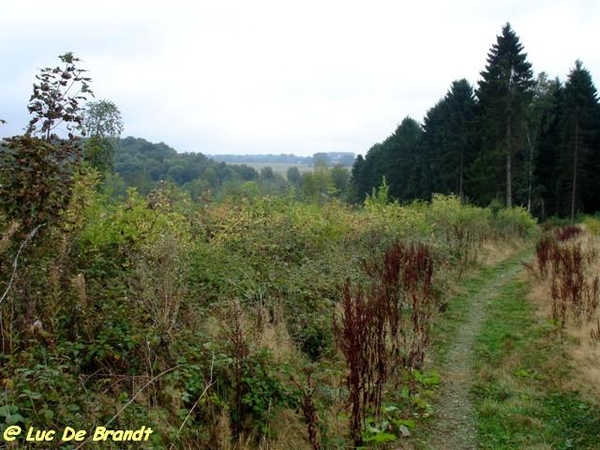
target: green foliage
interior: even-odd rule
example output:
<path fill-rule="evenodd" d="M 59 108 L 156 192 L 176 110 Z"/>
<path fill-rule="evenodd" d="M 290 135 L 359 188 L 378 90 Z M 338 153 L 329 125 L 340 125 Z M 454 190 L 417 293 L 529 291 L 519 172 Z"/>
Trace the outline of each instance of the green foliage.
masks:
<path fill-rule="evenodd" d="M 525 164 L 519 157 L 520 151 L 525 145 L 527 137 L 527 120 L 528 110 L 533 94 L 533 73 L 518 37 L 508 23 L 502 28 L 502 32 L 488 54 L 487 64 L 477 91 L 480 114 L 478 118 L 478 125 L 481 135 L 482 147 L 479 153 L 481 159 L 494 161 L 489 165 L 479 165 L 480 175 L 485 174 L 478 188 L 485 190 L 474 195 L 498 196 L 498 186 L 504 187 L 505 206 L 512 207 L 514 195 L 523 181 L 518 175 L 520 165 Z"/>
<path fill-rule="evenodd" d="M 378 420 L 374 417 L 367 417 L 365 430 L 363 432 L 363 439 L 365 444 L 374 445 L 383 444 L 396 441 L 400 439 L 409 437 L 416 426 L 416 421 L 413 419 L 408 419 L 403 416 L 402 409 L 392 405 L 382 407 L 382 418 Z"/>
<path fill-rule="evenodd" d="M 369 192 L 380 184 L 384 176 L 389 184 L 389 194 L 391 198 L 401 201 L 410 201 L 417 198 L 422 197 L 422 187 L 423 177 L 421 172 L 423 168 L 421 146 L 422 130 L 420 125 L 410 117 L 406 117 L 397 128 L 395 132 L 383 142 L 373 145 L 363 160 L 362 156 L 356 160 L 352 169 L 354 201 L 364 199 Z"/>
<path fill-rule="evenodd" d="M 573 222 L 577 212 L 593 212 L 600 209 L 600 202 L 594 192 L 597 188 L 599 179 L 597 174 L 600 162 L 600 156 L 597 150 L 600 139 L 600 106 L 596 89 L 593 83 L 591 75 L 583 66 L 582 62 L 577 60 L 565 83 L 561 121 L 562 145 L 560 153 L 561 195 L 559 196 L 564 212 L 568 212 Z"/>
<path fill-rule="evenodd" d="M 302 177 L 298 168 L 299 167 L 293 166 L 288 169 L 286 175 L 288 181 L 293 185 L 297 187 L 300 187 L 302 182 Z"/>
<path fill-rule="evenodd" d="M 85 109 L 84 124 L 86 131 L 89 136 L 94 136 L 103 139 L 109 138 L 118 139 L 122 134 L 124 127 L 121 114 L 118 108 L 113 102 L 106 100 L 101 100 L 93 102 L 87 102 Z"/>
<path fill-rule="evenodd" d="M 112 173 L 115 149 L 118 144 L 118 140 L 123 130 L 123 123 L 120 112 L 115 104 L 106 100 L 101 100 L 96 102 L 89 102 L 85 107 L 84 125 L 87 132 L 90 137 L 85 143 L 84 150 L 84 160 L 88 162 L 94 168 L 102 174 Z"/>
<path fill-rule="evenodd" d="M 312 405 L 319 414 L 324 441 L 332 442 L 327 431 L 335 419 L 326 414 L 339 400 L 338 386 L 342 385 L 339 356 L 333 345 L 332 318 L 344 279 L 364 280 L 363 265 L 399 238 L 426 240 L 435 251 L 434 261 L 446 270 L 453 270 L 448 264 L 459 247 L 459 240 L 446 237 L 458 225 L 483 237 L 469 242 L 475 248 L 485 238 L 494 237 L 494 216 L 487 210 L 463 205 L 457 197 L 435 196 L 432 202 L 403 205 L 386 201 L 355 210 L 334 199 L 322 204 L 301 202 L 292 197 L 263 197 L 248 184 L 242 195 L 219 202 L 193 203 L 185 192 L 166 182 L 145 197 L 131 187 L 120 200 L 99 190 L 100 175 L 92 169 L 81 169 L 73 175 L 70 199 L 57 221 L 48 225 L 48 239 L 31 251 L 8 298 L 17 321 L 3 315 L 3 339 L 12 350 L 4 355 L 0 378 L 32 392 L 33 403 L 11 391 L 4 404 L 15 406 L 14 413 L 26 419 L 54 426 L 106 420 L 132 397 L 120 398 L 119 392 L 137 392 L 140 378 L 146 380 L 166 370 L 174 370 L 151 384 L 120 416 L 123 427 L 144 418 L 158 424 L 162 443 L 213 442 L 215 423 L 227 416 L 231 435 L 273 436 L 280 413 L 297 409 L 300 403 L 298 380 L 309 361 L 319 366 L 321 380 Z M 402 436 L 401 420 L 429 415 L 431 407 L 425 393 L 435 387 L 436 378 L 415 372 L 410 391 L 394 400 L 399 411 L 389 413 L 394 436 Z M 381 432 L 365 435 L 365 439 L 385 439 L 381 421 L 370 425 Z M 227 306 L 234 298 L 239 306 L 239 327 L 234 325 L 236 315 Z M 48 370 L 37 367 L 38 351 L 45 352 Z M 36 380 L 34 372 L 54 379 Z M 92 409 L 89 397 L 102 406 Z M 178 431 L 186 416 L 188 424 Z"/>
<path fill-rule="evenodd" d="M 433 193 L 449 194 L 454 193 L 462 199 L 465 199 L 465 189 L 466 171 L 473 161 L 475 150 L 474 138 L 475 132 L 474 125 L 475 121 L 476 105 L 472 86 L 464 79 L 454 82 L 445 97 L 429 110 L 424 120 L 423 149 L 424 154 L 423 158 L 424 168 L 423 192 L 421 196 L 429 197 Z"/>
<path fill-rule="evenodd" d="M 194 199 L 201 198 L 210 191 L 221 191 L 227 189 L 238 189 L 245 181 L 259 181 L 259 175 L 256 170 L 246 165 L 228 165 L 223 162 L 219 163 L 200 153 L 177 153 L 174 149 L 163 143 L 152 143 L 140 138 L 127 137 L 118 141 L 119 145 L 115 145 L 114 171 L 121 176 L 127 187 L 136 187 L 140 193 L 146 194 L 159 186 L 160 181 L 168 180 L 173 181 L 190 193 Z M 271 172 L 272 176 L 262 177 L 261 192 L 263 187 L 267 190 L 274 186 L 276 191 L 280 190 L 278 184 L 282 179 Z M 229 194 L 221 192 L 223 198 Z"/>
<path fill-rule="evenodd" d="M 583 220 L 582 222 L 588 232 L 592 234 L 597 236 L 600 235 L 600 218 L 596 217 L 586 216 Z"/>
<path fill-rule="evenodd" d="M 523 207 L 514 207 L 512 208 L 502 208 L 496 212 L 492 211 L 494 226 L 499 233 L 508 236 L 517 236 L 521 238 L 529 238 L 535 236 L 537 229 L 537 222 Z"/>
<path fill-rule="evenodd" d="M 385 175 L 382 180 L 381 185 L 377 189 L 373 188 L 371 195 L 367 195 L 364 205 L 366 210 L 369 211 L 386 206 L 390 201 L 389 192 L 389 188 Z"/>
<path fill-rule="evenodd" d="M 0 205 L 7 219 L 20 221 L 26 231 L 40 224 L 57 220 L 68 203 L 72 184 L 72 178 L 77 162 L 73 159 L 78 150 L 73 143 L 65 141 L 59 141 L 53 144 L 41 139 L 28 136 L 17 136 L 6 139 L 6 146 L 0 147 Z"/>
<path fill-rule="evenodd" d="M 264 434 L 269 421 L 276 417 L 277 410 L 282 407 L 296 407 L 299 401 L 297 392 L 285 384 L 282 378 L 289 369 L 281 365 L 275 365 L 268 350 L 263 349 L 255 355 L 250 364 L 244 366 L 242 378 L 242 391 L 241 402 L 247 409 L 254 422 L 261 428 L 261 432 Z"/>
<path fill-rule="evenodd" d="M 112 172 L 113 168 L 114 152 L 113 144 L 108 139 L 103 139 L 97 136 L 93 136 L 86 140 L 84 144 L 83 155 L 84 161 L 90 164 L 89 165 L 103 174 Z"/>

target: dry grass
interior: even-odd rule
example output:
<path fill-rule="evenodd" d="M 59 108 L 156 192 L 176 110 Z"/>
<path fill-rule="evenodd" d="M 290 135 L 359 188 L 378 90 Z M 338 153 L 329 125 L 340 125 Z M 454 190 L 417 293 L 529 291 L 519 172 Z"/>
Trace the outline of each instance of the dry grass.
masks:
<path fill-rule="evenodd" d="M 261 349 L 267 349 L 274 364 L 288 364 L 301 359 L 300 352 L 290 336 L 283 318 L 282 308 L 276 304 L 270 309 L 263 304 L 240 305 L 239 301 L 233 301 L 229 304 L 223 305 L 205 320 L 204 330 L 217 341 L 239 339 L 247 348 L 247 356 L 257 352 Z M 258 428 L 252 432 L 243 432 L 234 439 L 233 425 L 230 421 L 228 409 L 223 409 L 217 417 L 213 444 L 217 449 L 228 450 L 308 450 L 312 448 L 308 441 L 307 428 L 300 414 L 290 409 L 279 409 L 275 417 L 268 421 L 264 435 L 259 434 Z"/>
<path fill-rule="evenodd" d="M 516 250 L 523 247 L 523 243 L 518 240 L 508 241 L 486 240 L 481 246 L 478 252 L 478 261 L 484 266 L 494 266 L 506 260 L 513 255 L 514 255 Z"/>
<path fill-rule="evenodd" d="M 600 342 L 592 338 L 592 331 L 598 328 L 598 321 L 600 317 L 600 311 L 596 311 L 594 316 L 589 320 L 577 320 L 569 319 L 563 329 L 561 339 L 563 343 L 563 348 L 570 361 L 573 368 L 572 375 L 567 382 L 568 388 L 579 391 L 586 400 L 600 404 Z M 586 282 L 591 282 L 600 272 L 600 237 L 584 232 L 572 242 L 580 244 L 587 260 L 587 266 L 585 270 Z M 533 279 L 532 288 L 528 297 L 537 304 L 537 313 L 540 320 L 547 320 L 552 317 L 552 303 L 550 289 L 550 283 L 548 279 L 544 280 L 530 272 L 529 276 Z"/>
<path fill-rule="evenodd" d="M 0 240 L 0 254 L 4 253 L 5 250 L 10 246 L 11 240 L 18 230 L 20 225 L 18 222 L 14 221 L 9 224 L 8 228 L 4 231 Z"/>

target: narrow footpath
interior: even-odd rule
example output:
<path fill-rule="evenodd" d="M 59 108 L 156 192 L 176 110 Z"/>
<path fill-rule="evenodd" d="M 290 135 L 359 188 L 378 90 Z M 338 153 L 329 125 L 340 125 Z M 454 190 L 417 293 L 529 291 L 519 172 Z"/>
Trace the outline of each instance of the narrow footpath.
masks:
<path fill-rule="evenodd" d="M 474 346 L 475 340 L 486 317 L 486 306 L 494 301 L 496 296 L 507 284 L 512 283 L 523 269 L 522 258 L 514 257 L 501 263 L 489 272 L 489 277 L 475 290 L 469 290 L 467 301 L 467 313 L 454 341 L 448 351 L 445 364 L 440 371 L 443 381 L 438 394 L 439 401 L 435 406 L 435 420 L 430 429 L 428 441 L 425 448 L 432 450 L 471 450 L 477 448 L 476 431 L 476 420 L 473 406 L 470 400 L 470 391 L 473 385 L 472 367 L 474 358 Z"/>

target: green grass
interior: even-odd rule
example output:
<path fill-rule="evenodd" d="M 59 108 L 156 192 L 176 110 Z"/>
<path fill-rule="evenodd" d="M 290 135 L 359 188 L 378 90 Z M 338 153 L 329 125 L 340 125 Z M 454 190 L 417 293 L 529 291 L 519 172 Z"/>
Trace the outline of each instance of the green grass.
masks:
<path fill-rule="evenodd" d="M 446 311 L 441 315 L 437 317 L 433 332 L 433 354 L 435 366 L 441 366 L 447 362 L 447 355 L 455 339 L 466 319 L 473 296 L 478 295 L 485 285 L 497 276 L 506 271 L 508 267 L 514 264 L 520 263 L 523 254 L 519 253 L 518 255 L 513 257 L 494 266 L 480 268 L 477 272 L 471 274 L 462 282 L 460 287 L 448 302 Z"/>
<path fill-rule="evenodd" d="M 526 299 L 529 286 L 525 282 L 517 280 L 513 283 L 505 285 L 490 306 L 487 317 L 476 342 L 476 378 L 473 390 L 473 398 L 478 420 L 478 440 L 482 449 L 600 449 L 600 409 L 583 401 L 577 393 L 563 390 L 563 382 L 569 375 L 569 367 L 553 327 L 536 319 L 532 306 Z"/>

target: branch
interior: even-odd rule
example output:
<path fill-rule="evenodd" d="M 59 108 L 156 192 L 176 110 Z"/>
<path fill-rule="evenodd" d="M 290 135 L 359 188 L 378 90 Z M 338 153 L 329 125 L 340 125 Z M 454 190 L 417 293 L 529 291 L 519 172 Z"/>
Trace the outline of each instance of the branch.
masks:
<path fill-rule="evenodd" d="M 16 256 L 13 262 L 13 270 L 7 287 L 4 293 L 0 299 L 0 306 L 9 292 L 15 277 L 18 265 L 18 260 L 21 253 L 25 246 L 35 235 L 40 228 L 45 225 L 45 223 L 39 225 L 31 231 L 21 244 L 18 251 Z"/>
<path fill-rule="evenodd" d="M 197 406 L 200 401 L 206 394 L 210 387 L 214 385 L 215 381 L 213 381 L 213 373 L 215 356 L 213 355 L 210 371 L 210 378 L 203 391 L 198 398 L 191 409 L 190 409 L 181 425 L 178 430 L 177 435 L 178 436 L 182 430 L 192 413 Z M 174 446 L 174 444 L 170 444 L 172 445 L 168 448 L 171 450 Z"/>
<path fill-rule="evenodd" d="M 148 381 L 145 385 L 140 388 L 126 404 L 122 406 L 116 414 L 109 420 L 103 425 L 106 427 L 114 421 L 127 407 L 133 403 L 139 394 L 143 391 L 149 386 L 164 375 L 177 369 L 182 365 L 178 365 L 165 370 Z M 74 449 L 77 450 L 84 446 L 91 439 L 89 437 Z"/>

